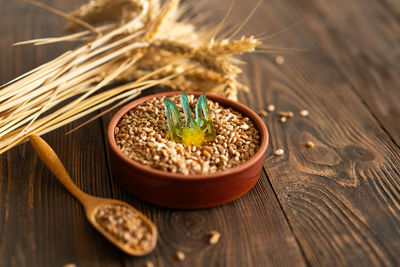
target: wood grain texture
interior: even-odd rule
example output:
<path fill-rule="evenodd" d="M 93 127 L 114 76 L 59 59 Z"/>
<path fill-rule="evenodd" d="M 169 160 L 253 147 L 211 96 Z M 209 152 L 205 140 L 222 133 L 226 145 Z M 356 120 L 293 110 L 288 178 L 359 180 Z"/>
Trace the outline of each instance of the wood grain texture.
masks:
<path fill-rule="evenodd" d="M 290 8 L 296 11 L 297 18 L 305 23 L 305 30 L 329 58 L 339 73 L 366 104 L 371 112 L 388 132 L 398 145 L 400 145 L 400 50 L 400 1 L 377 1 L 373 0 L 361 1 L 348 1 L 344 0 L 332 2 L 327 0 L 319 1 L 290 1 Z"/>

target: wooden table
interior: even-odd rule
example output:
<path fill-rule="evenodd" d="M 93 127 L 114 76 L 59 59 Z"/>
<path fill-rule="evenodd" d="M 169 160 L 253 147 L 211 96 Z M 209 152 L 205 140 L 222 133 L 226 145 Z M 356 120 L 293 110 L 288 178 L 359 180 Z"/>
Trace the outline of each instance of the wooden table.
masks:
<path fill-rule="evenodd" d="M 274 112 L 265 118 L 271 138 L 263 172 L 256 186 L 247 194 L 234 202 L 214 208 L 188 211 L 161 208 L 136 199 L 121 188 L 110 176 L 104 132 L 111 114 L 69 135 L 64 134 L 90 117 L 86 118 L 43 136 L 57 152 L 79 187 L 91 194 L 125 200 L 141 210 L 157 224 L 160 234 L 157 248 L 151 255 L 141 258 L 133 258 L 120 252 L 92 228 L 86 220 L 81 206 L 61 185 L 38 159 L 28 142 L 0 155 L 0 266 L 61 266 L 72 262 L 80 266 L 143 266 L 149 260 L 160 266 L 400 266 L 400 2 L 396 0 L 295 0 L 271 0 L 263 2 L 243 31 L 247 34 L 272 33 L 298 22 L 298 26 L 265 41 L 266 45 L 300 48 L 306 51 L 285 55 L 284 65 L 275 64 L 276 54 L 254 54 L 243 57 L 247 63 L 242 79 L 252 88 L 250 93 L 240 93 L 240 101 L 257 111 L 273 103 L 279 111 L 293 111 L 296 115 L 285 123 L 280 123 L 278 113 Z M 76 44 L 53 45 L 46 47 L 11 47 L 13 42 L 58 34 L 64 20 L 21 1 L 0 0 L 0 82 L 5 82 L 55 57 Z M 193 1 L 189 4 L 208 6 L 214 21 L 221 21 L 231 0 Z M 241 1 L 236 3 L 229 22 L 241 22 L 256 4 L 256 0 Z M 82 4 L 84 0 L 45 0 L 46 4 L 68 11 Z M 213 228 L 223 233 L 220 242 L 214 246 L 208 245 L 206 234 Z M 178 249 L 187 254 L 184 262 L 178 262 L 173 256 Z M 305 119 L 297 114 L 302 109 L 308 109 L 311 115 Z M 272 152 L 280 147 L 286 151 L 283 156 L 275 157 Z M 305 141 L 313 141 L 315 148 L 305 148 Z"/>

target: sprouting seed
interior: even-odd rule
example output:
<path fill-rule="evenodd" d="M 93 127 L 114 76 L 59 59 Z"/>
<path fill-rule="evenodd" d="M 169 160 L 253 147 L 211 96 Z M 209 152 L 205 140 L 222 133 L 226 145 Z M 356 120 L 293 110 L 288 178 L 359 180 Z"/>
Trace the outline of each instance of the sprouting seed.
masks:
<path fill-rule="evenodd" d="M 259 132 L 251 119 L 236 111 L 219 106 L 218 102 L 208 101 L 209 108 L 216 115 L 213 121 L 219 132 L 215 142 L 207 143 L 201 146 L 185 146 L 184 144 L 172 142 L 169 138 L 168 134 L 167 119 L 162 115 L 164 98 L 154 98 L 138 106 L 125 115 L 118 125 L 119 131 L 115 138 L 118 146 L 128 157 L 145 165 L 164 171 L 187 174 L 199 174 L 212 173 L 232 168 L 246 161 L 258 151 L 260 144 L 260 137 Z M 155 120 L 153 111 L 159 109 L 160 111 L 160 118 Z M 175 103 L 179 103 L 179 94 L 170 98 Z M 188 96 L 191 105 L 193 106 L 196 102 L 196 98 Z M 151 132 L 143 130 L 144 127 L 151 128 Z M 143 140 L 142 136 L 146 136 L 146 140 Z"/>

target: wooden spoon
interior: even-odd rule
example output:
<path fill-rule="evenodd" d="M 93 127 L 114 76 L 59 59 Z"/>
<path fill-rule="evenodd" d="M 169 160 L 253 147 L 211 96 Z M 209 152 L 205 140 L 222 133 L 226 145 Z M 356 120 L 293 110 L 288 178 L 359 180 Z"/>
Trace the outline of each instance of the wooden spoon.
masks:
<path fill-rule="evenodd" d="M 94 197 L 83 192 L 74 184 L 57 155 L 47 143 L 37 135 L 30 135 L 29 138 L 33 148 L 39 157 L 43 162 L 71 194 L 75 196 L 85 208 L 87 218 L 91 224 L 111 242 L 125 252 L 134 256 L 140 256 L 148 254 L 155 248 L 157 240 L 157 230 L 155 225 L 144 215 L 128 204 L 124 202 L 112 199 L 109 199 Z M 106 230 L 96 219 L 96 214 L 100 208 L 107 205 L 119 205 L 128 208 L 133 211 L 142 222 L 142 226 L 151 234 L 150 240 L 145 247 L 140 246 L 134 248 L 116 237 Z"/>

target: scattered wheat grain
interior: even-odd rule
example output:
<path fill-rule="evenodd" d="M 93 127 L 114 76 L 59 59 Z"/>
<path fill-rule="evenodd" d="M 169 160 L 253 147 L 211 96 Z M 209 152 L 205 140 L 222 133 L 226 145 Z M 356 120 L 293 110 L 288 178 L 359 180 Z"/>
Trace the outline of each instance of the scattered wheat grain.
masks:
<path fill-rule="evenodd" d="M 216 244 L 216 242 L 217 244 L 221 236 L 221 234 L 217 231 L 214 230 L 210 232 L 210 236 L 209 243 L 212 245 Z"/>
<path fill-rule="evenodd" d="M 267 111 L 266 111 L 262 109 L 262 110 L 259 111 L 259 115 L 263 117 L 267 116 L 268 115 Z"/>
<path fill-rule="evenodd" d="M 305 117 L 309 116 L 309 111 L 307 110 L 301 110 L 300 112 L 300 116 Z"/>
<path fill-rule="evenodd" d="M 270 113 L 271 112 L 275 111 L 275 105 L 271 104 L 269 105 L 268 105 L 267 109 Z"/>
<path fill-rule="evenodd" d="M 283 149 L 279 149 L 275 151 L 274 154 L 274 155 L 279 156 L 284 154 L 284 150 Z"/>
<path fill-rule="evenodd" d="M 185 254 L 181 251 L 177 251 L 176 254 L 176 258 L 181 261 L 183 261 L 185 258 Z"/>
<path fill-rule="evenodd" d="M 285 60 L 283 56 L 277 56 L 275 59 L 275 61 L 277 65 L 281 65 L 284 64 Z"/>
<path fill-rule="evenodd" d="M 309 148 L 313 148 L 315 146 L 313 142 L 311 141 L 307 141 L 305 144 L 306 147 Z"/>

